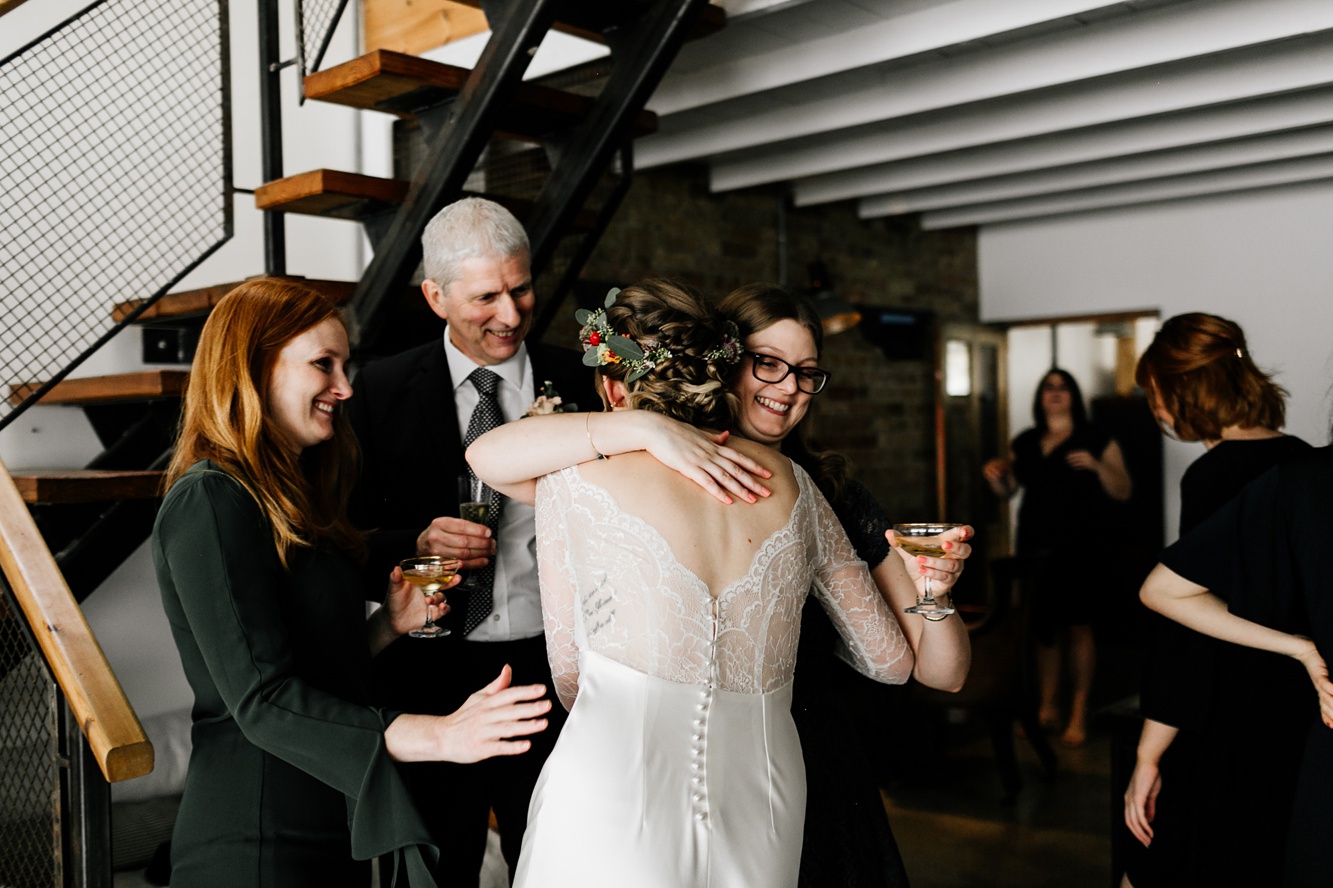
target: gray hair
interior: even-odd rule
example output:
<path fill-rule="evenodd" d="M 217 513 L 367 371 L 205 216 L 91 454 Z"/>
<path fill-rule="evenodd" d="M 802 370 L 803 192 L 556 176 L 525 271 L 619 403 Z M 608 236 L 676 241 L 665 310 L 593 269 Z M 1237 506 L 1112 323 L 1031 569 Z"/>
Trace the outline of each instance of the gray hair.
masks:
<path fill-rule="evenodd" d="M 510 211 L 493 201 L 468 196 L 441 209 L 427 225 L 422 236 L 424 276 L 445 289 L 460 276 L 458 266 L 463 260 L 480 257 L 506 258 L 530 253 L 529 239 L 522 225 Z"/>

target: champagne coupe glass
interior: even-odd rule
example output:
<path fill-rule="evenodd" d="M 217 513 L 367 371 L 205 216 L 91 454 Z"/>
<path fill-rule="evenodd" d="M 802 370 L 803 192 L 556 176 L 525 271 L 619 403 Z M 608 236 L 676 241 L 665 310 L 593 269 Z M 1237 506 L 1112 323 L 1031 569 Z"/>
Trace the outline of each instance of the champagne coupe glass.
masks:
<path fill-rule="evenodd" d="M 898 538 L 899 545 L 911 555 L 938 558 L 949 557 L 939 536 L 951 529 L 962 525 L 954 523 L 909 523 L 893 525 L 893 529 Z M 904 609 L 906 613 L 918 614 L 931 618 L 940 619 L 955 612 L 954 608 L 943 605 L 935 600 L 932 593 L 930 576 L 926 575 L 924 594 L 918 597 L 918 602 L 915 606 Z"/>
<path fill-rule="evenodd" d="M 470 474 L 458 475 L 459 516 L 463 520 L 486 526 L 491 506 L 491 491 L 480 479 Z M 465 590 L 473 590 L 476 586 L 474 574 L 468 573 L 458 588 Z"/>
<path fill-rule="evenodd" d="M 408 558 L 399 563 L 405 580 L 421 589 L 424 595 L 430 596 L 439 591 L 453 579 L 459 568 L 460 560 L 431 555 Z M 437 638 L 451 634 L 449 629 L 436 624 L 429 616 L 422 628 L 410 630 L 407 635 L 416 638 Z"/>

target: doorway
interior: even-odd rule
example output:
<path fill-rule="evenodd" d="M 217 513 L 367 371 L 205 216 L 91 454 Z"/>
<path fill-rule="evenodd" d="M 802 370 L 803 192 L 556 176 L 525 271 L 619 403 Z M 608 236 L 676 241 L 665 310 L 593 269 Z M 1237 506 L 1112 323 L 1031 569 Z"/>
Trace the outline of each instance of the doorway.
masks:
<path fill-rule="evenodd" d="M 1134 368 L 1159 326 L 1159 315 L 1155 310 L 1125 313 L 1043 319 L 1007 325 L 1009 400 L 1009 422 L 1014 434 L 1033 425 L 1032 400 L 1037 387 L 1050 368 L 1059 366 L 1074 376 L 1083 392 L 1091 421 L 1119 444 L 1134 487 L 1129 502 L 1113 505 L 1117 533 L 1112 563 L 1117 574 L 1110 586 L 1118 591 L 1106 604 L 1101 631 L 1134 644 L 1143 612 L 1137 602 L 1137 589 L 1155 562 L 1164 542 L 1162 437 L 1143 394 L 1134 383 Z M 1012 500 L 1013 515 L 1020 500 Z"/>
<path fill-rule="evenodd" d="M 1092 421 L 1120 444 L 1135 490 L 1128 504 L 1116 504 L 1117 539 L 1115 597 L 1106 607 L 1106 631 L 1132 638 L 1138 633 L 1137 588 L 1163 544 L 1162 437 L 1134 380 L 1134 367 L 1158 327 L 1158 312 L 1144 311 L 1116 314 L 1048 318 L 994 325 L 942 324 L 937 343 L 936 430 L 936 502 L 940 519 L 971 523 L 977 531 L 973 554 L 958 591 L 977 600 L 986 599 L 991 564 L 1013 553 L 1013 534 L 1019 497 L 1006 503 L 993 495 L 980 470 L 988 459 L 1007 456 L 1012 436 L 1033 425 L 1032 407 L 1034 391 L 1051 367 L 1058 366 L 1072 373 L 1083 391 Z"/>

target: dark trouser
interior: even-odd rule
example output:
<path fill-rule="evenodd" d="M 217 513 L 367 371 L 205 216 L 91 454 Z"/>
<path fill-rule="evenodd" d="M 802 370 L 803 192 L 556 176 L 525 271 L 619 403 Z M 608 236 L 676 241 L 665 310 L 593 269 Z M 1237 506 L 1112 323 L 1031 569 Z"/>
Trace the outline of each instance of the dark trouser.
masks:
<path fill-rule="evenodd" d="M 377 659 L 377 689 L 387 705 L 408 712 L 444 715 L 457 710 L 470 695 L 496 679 L 505 663 L 513 668 L 513 685 L 545 683 L 552 705 L 549 728 L 532 737 L 532 749 L 517 756 L 501 756 L 472 764 L 422 763 L 405 765 L 405 774 L 422 818 L 440 848 L 440 863 L 435 876 L 439 886 L 477 886 L 486 844 L 489 811 L 494 810 L 511 879 L 520 851 L 532 791 L 543 765 L 553 747 L 566 715 L 553 689 L 543 636 L 516 641 L 486 643 L 447 639 L 399 639 Z"/>

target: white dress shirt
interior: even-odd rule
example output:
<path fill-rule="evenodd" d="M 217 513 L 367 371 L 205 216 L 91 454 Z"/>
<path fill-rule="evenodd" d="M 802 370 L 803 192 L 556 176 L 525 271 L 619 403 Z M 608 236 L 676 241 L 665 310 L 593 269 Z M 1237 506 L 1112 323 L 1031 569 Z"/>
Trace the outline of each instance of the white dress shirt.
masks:
<path fill-rule="evenodd" d="M 467 640 L 490 642 L 515 640 L 540 636 L 544 630 L 543 626 L 536 556 L 535 511 L 533 507 L 505 497 L 497 531 L 498 547 L 495 566 L 492 613 L 467 636 Z M 523 417 L 535 400 L 533 373 L 525 345 L 520 345 L 518 351 L 503 363 L 485 366 L 502 379 L 496 396 L 504 419 L 507 423 Z M 473 412 L 479 400 L 479 394 L 468 378 L 479 365 L 452 344 L 446 328 L 444 348 L 454 389 L 453 395 L 461 441 L 465 435 Z"/>

